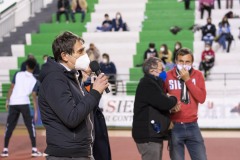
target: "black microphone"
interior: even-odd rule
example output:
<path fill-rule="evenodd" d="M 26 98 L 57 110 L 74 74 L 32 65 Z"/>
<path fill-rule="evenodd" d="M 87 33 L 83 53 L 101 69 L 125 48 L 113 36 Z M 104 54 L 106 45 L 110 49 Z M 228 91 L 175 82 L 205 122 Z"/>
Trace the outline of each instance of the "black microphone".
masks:
<path fill-rule="evenodd" d="M 90 63 L 90 67 L 93 72 L 96 72 L 94 73 L 98 76 L 100 73 L 101 75 L 101 72 L 99 64 L 97 61 L 93 61 Z M 105 89 L 106 94 L 107 93 L 111 92 L 110 91 L 108 87 Z"/>

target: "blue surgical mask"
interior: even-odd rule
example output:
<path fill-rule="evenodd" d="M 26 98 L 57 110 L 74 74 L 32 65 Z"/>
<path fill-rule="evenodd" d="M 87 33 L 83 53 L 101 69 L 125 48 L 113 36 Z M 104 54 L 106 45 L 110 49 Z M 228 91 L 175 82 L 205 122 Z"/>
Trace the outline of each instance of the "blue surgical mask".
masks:
<path fill-rule="evenodd" d="M 167 77 L 167 73 L 165 71 L 161 71 L 163 72 L 159 73 L 159 78 L 160 78 L 164 81 L 165 81 Z"/>

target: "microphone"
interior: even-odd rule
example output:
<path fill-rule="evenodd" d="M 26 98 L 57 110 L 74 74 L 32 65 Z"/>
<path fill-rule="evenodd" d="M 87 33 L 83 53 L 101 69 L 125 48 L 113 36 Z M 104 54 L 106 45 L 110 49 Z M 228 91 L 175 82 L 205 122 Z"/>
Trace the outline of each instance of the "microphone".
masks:
<path fill-rule="evenodd" d="M 99 64 L 97 61 L 94 61 L 90 62 L 90 67 L 93 72 L 95 72 L 96 75 L 99 76 L 97 75 L 101 74 L 101 72 Z M 108 87 L 105 89 L 106 94 L 107 93 L 111 92 L 110 91 Z"/>

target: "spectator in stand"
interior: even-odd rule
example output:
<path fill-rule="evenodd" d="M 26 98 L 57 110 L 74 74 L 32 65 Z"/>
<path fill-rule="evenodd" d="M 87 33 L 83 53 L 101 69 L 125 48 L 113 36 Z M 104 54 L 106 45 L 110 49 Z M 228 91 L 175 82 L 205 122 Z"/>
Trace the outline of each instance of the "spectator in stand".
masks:
<path fill-rule="evenodd" d="M 43 59 L 44 65 L 47 61 L 48 55 L 43 55 Z"/>
<path fill-rule="evenodd" d="M 33 74 L 35 78 L 38 78 L 38 76 L 40 72 L 40 66 L 37 62 L 35 58 L 32 54 L 29 54 L 26 61 L 24 61 L 21 65 L 21 71 L 26 71 L 27 69 L 27 64 L 26 63 L 28 59 L 34 59 L 36 61 L 36 65 L 33 71 Z"/>
<path fill-rule="evenodd" d="M 235 14 L 231 11 L 227 12 L 225 15 L 228 19 L 231 18 L 240 18 L 240 16 Z"/>
<path fill-rule="evenodd" d="M 75 17 L 75 13 L 80 13 L 82 14 L 81 19 L 82 24 L 84 21 L 87 10 L 87 4 L 86 0 L 72 0 L 71 7 L 71 15 L 72 21 L 75 23 L 76 22 Z"/>
<path fill-rule="evenodd" d="M 221 9 L 221 0 L 217 0 L 218 2 L 218 8 Z"/>
<path fill-rule="evenodd" d="M 112 20 L 112 31 L 127 31 L 128 29 L 127 28 L 127 24 L 125 23 L 124 22 L 122 18 L 122 16 L 120 12 L 117 12 L 116 15 L 115 19 Z"/>
<path fill-rule="evenodd" d="M 65 14 L 66 19 L 66 23 L 69 23 L 69 5 L 70 7 L 69 2 L 68 0 L 58 0 L 57 8 L 58 7 L 56 18 L 58 24 L 60 22 L 60 18 L 61 14 Z"/>
<path fill-rule="evenodd" d="M 206 80 L 207 76 L 211 73 L 209 72 L 212 67 L 214 66 L 215 58 L 215 53 L 212 49 L 210 44 L 208 43 L 206 43 L 205 46 L 205 50 L 202 52 L 200 65 L 199 70 L 203 70 L 204 72 L 204 76 Z"/>
<path fill-rule="evenodd" d="M 226 7 L 227 9 L 230 8 L 232 9 L 233 7 L 233 0 L 226 0 Z"/>
<path fill-rule="evenodd" d="M 149 58 L 150 57 L 158 57 L 158 55 L 157 51 L 155 47 L 155 44 L 153 43 L 149 43 L 149 48 L 145 51 L 144 56 L 144 60 Z"/>
<path fill-rule="evenodd" d="M 48 56 L 49 55 L 43 55 L 42 59 L 43 57 L 43 63 L 41 67 L 42 68 L 44 64 L 46 64 Z"/>
<path fill-rule="evenodd" d="M 217 40 L 221 47 L 222 45 L 223 49 L 224 50 L 228 49 L 227 50 L 227 54 L 230 50 L 230 48 L 233 38 L 232 33 L 231 35 L 230 25 L 226 16 L 224 16 L 224 17 L 220 23 L 219 24 L 218 38 Z M 226 48 L 226 41 L 228 42 L 228 46 Z"/>
<path fill-rule="evenodd" d="M 184 0 L 185 6 L 185 10 L 189 10 L 190 8 L 190 0 Z"/>
<path fill-rule="evenodd" d="M 102 22 L 102 26 L 101 27 L 97 27 L 97 31 L 101 31 L 105 32 L 108 31 L 112 31 L 112 20 L 110 19 L 108 14 L 105 14 L 104 16 L 105 20 Z"/>
<path fill-rule="evenodd" d="M 175 65 L 175 60 L 177 52 L 182 48 L 182 46 L 181 42 L 177 41 L 175 44 L 172 58 L 172 61 Z"/>
<path fill-rule="evenodd" d="M 172 52 L 169 50 L 167 45 L 166 44 L 162 44 L 160 48 L 160 50 L 158 54 L 159 58 L 162 60 L 165 65 L 169 63 L 172 63 Z"/>
<path fill-rule="evenodd" d="M 202 40 L 206 43 L 210 43 L 208 44 L 212 45 L 212 43 L 216 35 L 216 28 L 214 24 L 212 24 L 210 16 L 208 19 L 207 17 L 207 24 L 201 28 L 202 30 Z"/>
<path fill-rule="evenodd" d="M 100 68 L 103 73 L 107 76 L 108 76 L 108 82 L 113 85 L 111 85 L 112 87 L 112 94 L 115 95 L 116 95 L 116 77 L 117 71 L 114 63 L 110 61 L 110 58 L 108 54 L 104 53 L 102 56 L 102 61 L 100 63 Z"/>
<path fill-rule="evenodd" d="M 211 11 L 214 5 L 214 0 L 199 0 L 199 4 L 201 15 L 201 19 L 203 19 L 204 11 L 205 10 L 209 11 L 208 12 L 208 17 L 211 17 Z"/>
<path fill-rule="evenodd" d="M 96 46 L 92 43 L 90 43 L 89 47 L 90 48 L 86 50 L 87 55 L 88 54 L 90 61 L 99 61 L 100 53 L 100 52 Z"/>

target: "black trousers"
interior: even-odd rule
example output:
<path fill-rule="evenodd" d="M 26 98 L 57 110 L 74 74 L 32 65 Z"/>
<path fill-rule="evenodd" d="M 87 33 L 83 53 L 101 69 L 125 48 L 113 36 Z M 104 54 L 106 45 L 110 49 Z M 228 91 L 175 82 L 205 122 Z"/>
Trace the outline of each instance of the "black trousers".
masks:
<path fill-rule="evenodd" d="M 61 14 L 65 14 L 66 18 L 66 21 L 69 21 L 69 15 L 68 11 L 58 11 L 56 17 L 57 21 L 60 22 L 60 18 Z"/>
<path fill-rule="evenodd" d="M 185 10 L 190 9 L 190 0 L 184 0 L 185 4 L 185 9 L 187 9 Z"/>
<path fill-rule="evenodd" d="M 7 148 L 8 148 L 10 138 L 11 138 L 13 130 L 14 130 L 18 121 L 20 113 L 22 114 L 24 121 L 26 127 L 27 127 L 30 138 L 31 139 L 32 147 L 36 147 L 36 137 L 35 126 L 33 122 L 33 119 L 30 112 L 30 108 L 28 104 L 24 105 L 10 105 L 9 108 L 9 114 L 7 120 L 5 135 L 4 142 L 4 147 Z"/>
<path fill-rule="evenodd" d="M 208 17 L 211 17 L 211 10 L 212 8 L 208 6 L 203 6 L 201 9 L 201 19 L 203 19 L 204 11 L 205 10 L 209 11 L 208 12 Z"/>
<path fill-rule="evenodd" d="M 218 2 L 218 8 L 221 9 L 221 0 L 217 0 Z"/>
<path fill-rule="evenodd" d="M 227 9 L 230 8 L 232 9 L 233 7 L 233 0 L 226 0 L 226 7 Z"/>

